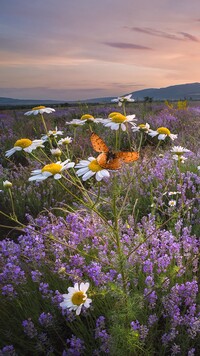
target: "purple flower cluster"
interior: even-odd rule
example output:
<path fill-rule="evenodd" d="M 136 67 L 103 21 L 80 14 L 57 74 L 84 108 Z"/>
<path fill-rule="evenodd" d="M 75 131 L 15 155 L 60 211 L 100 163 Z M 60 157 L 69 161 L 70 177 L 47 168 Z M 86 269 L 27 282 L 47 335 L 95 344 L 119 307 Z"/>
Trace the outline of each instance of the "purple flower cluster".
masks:
<path fill-rule="evenodd" d="M 24 332 L 28 337 L 32 339 L 32 338 L 36 337 L 38 333 L 32 320 L 31 319 L 31 318 L 28 319 L 23 321 L 22 324 L 24 331 Z"/>
<path fill-rule="evenodd" d="M 171 288 L 171 292 L 163 298 L 163 303 L 164 309 L 163 316 L 168 319 L 169 319 L 171 328 L 174 330 L 174 335 L 178 334 L 180 327 L 186 328 L 188 334 L 193 340 L 200 332 L 200 313 L 198 310 L 196 302 L 198 293 L 198 285 L 196 279 L 191 282 L 187 282 L 183 284 L 177 284 Z M 168 339 L 168 335 L 164 334 L 163 343 L 167 343 Z M 171 335 L 169 337 L 170 342 L 172 340 Z"/>
<path fill-rule="evenodd" d="M 80 356 L 84 354 L 84 350 L 85 348 L 83 340 L 82 340 L 74 335 L 72 335 L 71 339 L 67 339 L 66 343 L 67 345 L 67 346 L 66 350 L 63 351 L 62 356 Z"/>
<path fill-rule="evenodd" d="M 146 338 L 147 337 L 149 332 L 149 328 L 145 325 L 141 324 L 140 323 L 137 319 L 136 321 L 132 321 L 131 323 L 131 327 L 134 332 L 137 331 L 139 333 L 139 337 L 142 342 L 144 342 Z"/>
<path fill-rule="evenodd" d="M 109 341 L 110 343 L 110 336 L 107 331 L 105 325 L 105 318 L 104 316 L 100 316 L 96 321 L 95 336 L 94 336 L 96 341 L 97 340 L 100 344 L 99 348 L 94 351 L 94 355 L 101 355 L 101 353 L 105 354 L 109 354 L 110 352 Z"/>
<path fill-rule="evenodd" d="M 17 356 L 18 354 L 16 353 L 14 348 L 13 345 L 6 345 L 8 346 L 4 346 L 0 351 L 0 356 Z"/>
<path fill-rule="evenodd" d="M 46 328 L 53 325 L 53 316 L 49 313 L 45 313 L 43 312 L 40 316 L 38 320 L 41 325 L 42 326 Z"/>

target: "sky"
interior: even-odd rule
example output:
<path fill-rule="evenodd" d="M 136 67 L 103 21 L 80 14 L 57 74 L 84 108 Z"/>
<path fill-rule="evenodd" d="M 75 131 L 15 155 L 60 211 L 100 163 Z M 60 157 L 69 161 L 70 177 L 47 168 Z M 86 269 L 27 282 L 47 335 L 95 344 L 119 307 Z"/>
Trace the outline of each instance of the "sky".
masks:
<path fill-rule="evenodd" d="M 22 99 L 49 99 L 65 101 L 124 95 L 134 91 L 150 88 L 158 88 L 187 83 L 200 82 L 200 0 L 194 0 L 67 0 L 0 0 L 0 97 L 8 97 Z"/>

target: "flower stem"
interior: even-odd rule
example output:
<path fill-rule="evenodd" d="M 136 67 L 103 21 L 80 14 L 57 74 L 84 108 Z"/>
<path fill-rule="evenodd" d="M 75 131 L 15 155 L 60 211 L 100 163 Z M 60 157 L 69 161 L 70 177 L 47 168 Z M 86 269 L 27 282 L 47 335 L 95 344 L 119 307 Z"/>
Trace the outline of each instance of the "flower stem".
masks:
<path fill-rule="evenodd" d="M 46 124 L 46 122 L 45 122 L 43 114 L 40 114 L 42 121 L 45 131 L 46 134 L 48 138 L 49 143 L 51 148 L 53 148 L 51 140 L 48 134 L 48 130 Z"/>
<path fill-rule="evenodd" d="M 15 221 L 17 221 L 18 220 L 15 212 L 14 203 L 12 193 L 10 188 L 8 188 L 8 190 L 11 202 L 12 210 L 12 216 Z"/>
<path fill-rule="evenodd" d="M 138 152 L 140 152 L 143 139 L 144 134 L 142 130 L 141 132 L 140 141 L 139 143 Z"/>
<path fill-rule="evenodd" d="M 118 222 L 117 203 L 116 205 L 117 195 L 117 184 L 116 176 L 114 176 L 113 185 L 113 209 L 114 223 L 114 227 L 113 231 L 117 247 L 117 251 L 119 263 L 119 267 L 120 273 L 122 277 L 122 282 L 124 295 L 126 302 L 127 296 L 127 282 L 125 274 L 125 262 L 123 252 L 121 246 L 120 235 Z"/>

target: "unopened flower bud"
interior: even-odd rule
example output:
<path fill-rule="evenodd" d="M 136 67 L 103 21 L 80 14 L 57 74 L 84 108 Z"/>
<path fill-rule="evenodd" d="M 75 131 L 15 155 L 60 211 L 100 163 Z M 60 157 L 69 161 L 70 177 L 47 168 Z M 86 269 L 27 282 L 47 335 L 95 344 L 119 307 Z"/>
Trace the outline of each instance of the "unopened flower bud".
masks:
<path fill-rule="evenodd" d="M 11 188 L 12 187 L 12 183 L 10 181 L 6 180 L 7 181 L 3 181 L 3 187 L 6 188 Z"/>

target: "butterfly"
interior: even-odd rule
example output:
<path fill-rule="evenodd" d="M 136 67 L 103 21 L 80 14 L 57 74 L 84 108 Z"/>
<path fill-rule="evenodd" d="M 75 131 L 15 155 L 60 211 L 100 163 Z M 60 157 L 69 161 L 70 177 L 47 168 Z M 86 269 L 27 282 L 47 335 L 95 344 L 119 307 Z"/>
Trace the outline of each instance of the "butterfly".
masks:
<path fill-rule="evenodd" d="M 112 170 L 117 170 L 121 168 L 123 162 L 125 163 L 129 163 L 138 160 L 139 156 L 139 152 L 128 152 L 122 151 L 114 152 L 110 151 L 106 144 L 105 143 L 97 134 L 93 133 L 92 132 L 91 138 L 90 138 L 92 146 L 95 151 L 100 153 L 97 158 L 98 163 L 102 168 L 106 168 Z"/>

